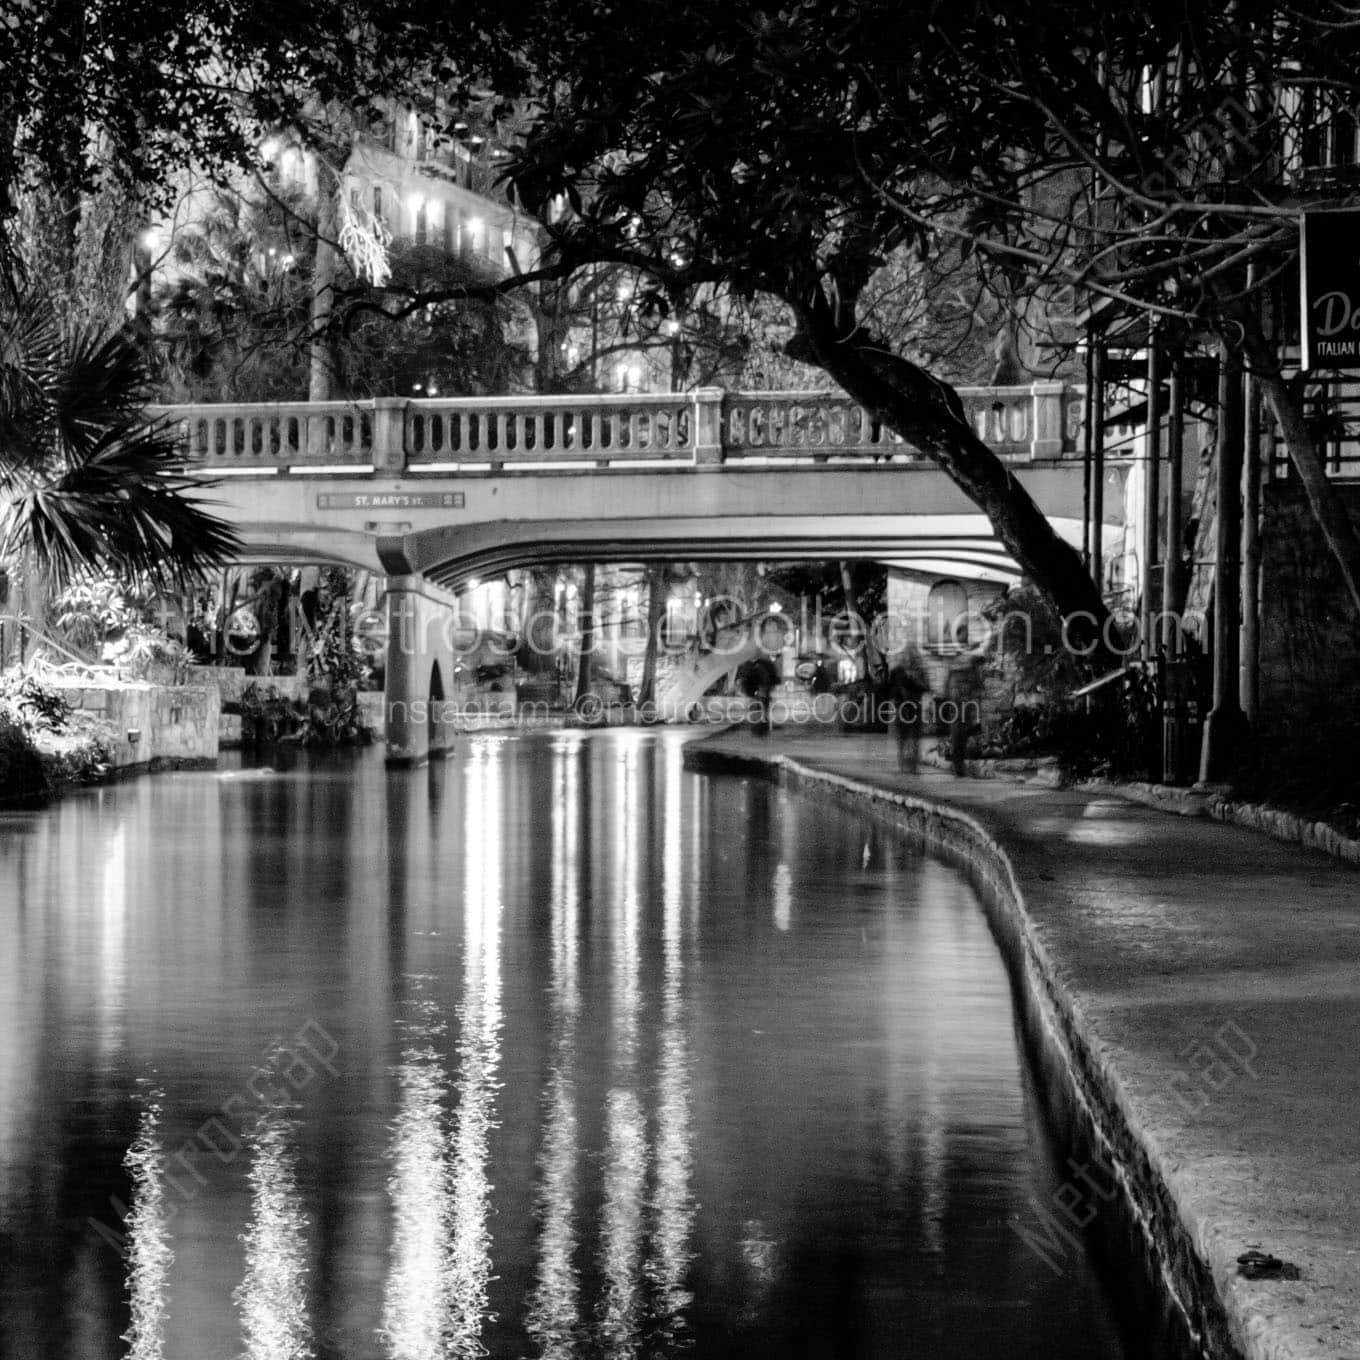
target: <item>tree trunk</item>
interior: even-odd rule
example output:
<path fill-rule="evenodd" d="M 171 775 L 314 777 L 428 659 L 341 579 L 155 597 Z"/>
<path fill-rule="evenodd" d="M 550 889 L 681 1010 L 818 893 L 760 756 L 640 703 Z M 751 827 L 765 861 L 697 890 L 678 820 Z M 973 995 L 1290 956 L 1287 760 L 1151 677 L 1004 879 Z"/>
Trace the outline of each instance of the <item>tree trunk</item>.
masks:
<path fill-rule="evenodd" d="M 558 638 L 557 617 L 557 597 L 558 568 L 553 567 L 529 567 L 525 594 L 525 614 L 522 627 L 526 648 L 531 658 L 526 668 L 536 673 L 547 673 L 555 668 Z"/>
<path fill-rule="evenodd" d="M 839 571 L 846 612 L 854 624 L 862 628 L 862 644 L 864 655 L 866 677 L 870 682 L 879 683 L 886 679 L 886 667 L 883 656 L 874 640 L 871 620 L 865 620 L 862 616 L 853 583 L 852 571 L 848 562 L 839 561 Z"/>
<path fill-rule="evenodd" d="M 666 570 L 664 565 L 654 564 L 648 569 L 647 634 L 643 668 L 639 692 L 639 703 L 644 705 L 654 703 L 656 675 L 659 651 L 659 635 L 666 604 Z"/>
<path fill-rule="evenodd" d="M 578 704 L 591 690 L 591 666 L 594 648 L 595 566 L 592 562 L 583 567 L 583 577 L 579 602 L 580 645 L 575 700 Z"/>
<path fill-rule="evenodd" d="M 837 325 L 824 298 L 811 305 L 795 304 L 809 356 L 875 417 L 937 463 L 991 522 L 997 536 L 1028 578 L 1045 593 L 1067 621 L 1071 643 L 1083 650 L 1095 644 L 1109 613 L 1099 591 L 1083 565 L 1080 552 L 1061 537 L 1004 463 L 974 432 L 952 387 L 892 352 L 869 332 Z"/>
<path fill-rule="evenodd" d="M 563 350 L 563 341 L 567 331 L 565 322 L 567 285 L 563 280 L 541 283 L 533 312 L 537 344 L 535 363 L 535 390 L 541 394 L 559 393 L 563 390 L 566 365 Z"/>
<path fill-rule="evenodd" d="M 310 310 L 309 385 L 308 400 L 314 402 L 329 401 L 333 395 L 335 360 L 334 343 L 329 331 L 337 270 L 338 195 L 341 191 L 340 184 L 318 157 L 317 166 L 317 237 L 312 278 Z"/>

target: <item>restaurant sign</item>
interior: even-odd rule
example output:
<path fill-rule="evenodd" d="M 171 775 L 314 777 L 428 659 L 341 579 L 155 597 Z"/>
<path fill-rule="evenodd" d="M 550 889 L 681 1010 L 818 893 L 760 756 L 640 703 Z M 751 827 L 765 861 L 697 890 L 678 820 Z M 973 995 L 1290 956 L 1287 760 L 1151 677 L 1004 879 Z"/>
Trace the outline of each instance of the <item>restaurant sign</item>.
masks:
<path fill-rule="evenodd" d="M 1360 210 L 1317 211 L 1301 215 L 1301 340 L 1303 369 L 1360 369 Z"/>

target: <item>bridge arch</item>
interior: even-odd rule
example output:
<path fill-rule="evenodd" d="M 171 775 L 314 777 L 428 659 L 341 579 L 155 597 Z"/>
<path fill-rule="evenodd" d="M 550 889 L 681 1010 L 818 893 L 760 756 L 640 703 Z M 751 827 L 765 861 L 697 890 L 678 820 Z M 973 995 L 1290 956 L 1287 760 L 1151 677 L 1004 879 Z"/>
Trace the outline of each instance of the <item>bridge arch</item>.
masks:
<path fill-rule="evenodd" d="M 337 566 L 363 570 L 380 575 L 383 570 L 371 535 L 342 529 L 276 524 L 236 524 L 243 545 L 234 560 L 241 565 L 285 563 L 291 564 Z"/>
<path fill-rule="evenodd" d="M 819 515 L 810 510 L 804 514 L 734 515 L 623 522 L 616 519 L 498 521 L 467 525 L 448 525 L 378 540 L 377 554 L 388 575 L 423 577 L 449 591 L 513 568 L 581 560 L 616 562 L 683 560 L 821 560 L 831 557 L 880 560 L 908 565 L 915 559 L 956 564 L 962 575 L 974 566 L 1013 580 L 1019 571 L 981 515 L 937 516 L 926 522 L 908 515 Z"/>

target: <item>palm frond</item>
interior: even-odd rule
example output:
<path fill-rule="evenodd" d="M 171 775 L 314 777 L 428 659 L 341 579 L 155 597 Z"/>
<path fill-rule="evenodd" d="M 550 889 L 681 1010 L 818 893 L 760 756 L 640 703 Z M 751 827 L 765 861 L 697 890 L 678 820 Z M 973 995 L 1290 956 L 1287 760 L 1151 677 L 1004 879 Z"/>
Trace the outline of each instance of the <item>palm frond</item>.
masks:
<path fill-rule="evenodd" d="M 61 333 L 53 308 L 27 291 L 6 299 L 6 305 L 0 308 L 0 489 L 7 485 L 9 478 L 42 461 L 51 441 L 51 407 L 49 395 L 60 364 Z"/>
<path fill-rule="evenodd" d="M 122 336 L 62 327 L 50 304 L 30 296 L 0 317 L 0 557 L 30 549 L 40 566 L 61 583 L 94 568 L 170 586 L 180 585 L 233 558 L 240 546 L 236 532 L 210 512 L 200 494 L 209 485 L 186 474 L 172 430 L 143 418 L 148 385 L 139 354 Z"/>
<path fill-rule="evenodd" d="M 61 355 L 62 361 L 50 385 L 49 396 L 56 437 L 62 447 L 79 456 L 91 448 L 101 432 L 137 418 L 149 399 L 149 382 L 139 353 L 119 334 L 101 336 L 81 329 L 65 337 Z"/>

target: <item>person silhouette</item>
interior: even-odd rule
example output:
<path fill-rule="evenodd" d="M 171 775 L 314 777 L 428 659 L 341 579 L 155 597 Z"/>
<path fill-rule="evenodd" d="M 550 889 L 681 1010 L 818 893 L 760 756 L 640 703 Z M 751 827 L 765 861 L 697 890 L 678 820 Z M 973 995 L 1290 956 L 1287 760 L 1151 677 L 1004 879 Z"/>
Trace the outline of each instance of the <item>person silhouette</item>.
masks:
<path fill-rule="evenodd" d="M 886 690 L 891 708 L 891 725 L 895 738 L 898 771 L 913 774 L 918 773 L 923 702 L 929 688 L 925 680 L 920 658 L 909 650 L 903 653 L 888 673 Z"/>

